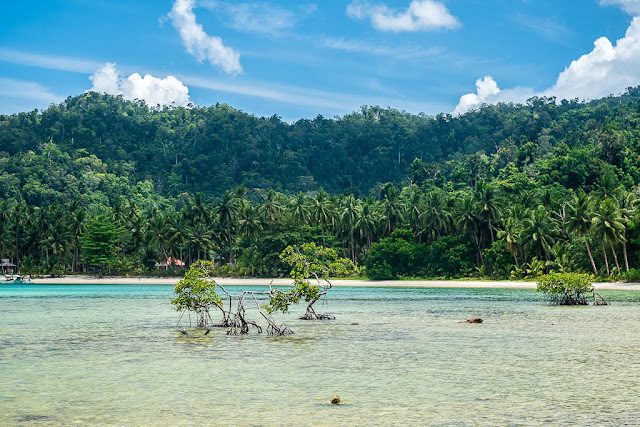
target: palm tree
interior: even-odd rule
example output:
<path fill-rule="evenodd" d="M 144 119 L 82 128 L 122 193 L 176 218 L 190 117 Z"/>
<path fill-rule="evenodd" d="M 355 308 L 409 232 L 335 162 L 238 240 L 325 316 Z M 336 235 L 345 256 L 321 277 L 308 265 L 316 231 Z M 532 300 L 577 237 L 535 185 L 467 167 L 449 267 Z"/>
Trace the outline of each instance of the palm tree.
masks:
<path fill-rule="evenodd" d="M 477 266 L 479 267 L 485 264 L 480 245 L 479 228 L 480 219 L 477 214 L 478 210 L 472 195 L 468 194 L 462 199 L 457 216 L 456 226 L 461 234 L 465 234 L 469 236 L 476 249 Z"/>
<path fill-rule="evenodd" d="M 292 202 L 291 207 L 291 211 L 292 219 L 294 223 L 300 226 L 300 236 L 301 242 L 303 239 L 303 229 L 304 225 L 308 223 L 310 216 L 309 209 L 306 196 L 302 192 L 298 192 Z"/>
<path fill-rule="evenodd" d="M 165 215 L 155 209 L 152 209 L 147 216 L 148 220 L 145 232 L 150 244 L 156 247 L 165 261 L 169 258 L 165 246 L 168 239 L 169 229 Z"/>
<path fill-rule="evenodd" d="M 533 211 L 532 217 L 524 221 L 524 229 L 522 233 L 522 240 L 525 245 L 534 249 L 539 260 L 543 254 L 547 263 L 550 259 L 549 255 L 552 247 L 555 242 L 555 236 L 556 232 L 554 224 L 551 220 L 548 211 L 542 206 L 540 206 Z"/>
<path fill-rule="evenodd" d="M 226 189 L 214 207 L 214 212 L 222 226 L 226 227 L 229 250 L 229 258 L 228 263 L 233 264 L 233 248 L 232 231 L 239 212 L 239 208 L 237 200 L 232 192 Z"/>
<path fill-rule="evenodd" d="M 251 238 L 255 237 L 263 228 L 262 222 L 259 213 L 251 204 L 247 204 L 242 210 L 239 214 L 238 222 L 241 233 L 245 236 Z"/>
<path fill-rule="evenodd" d="M 213 243 L 212 236 L 206 225 L 202 223 L 197 223 L 187 231 L 187 243 L 196 250 L 197 255 L 197 259 L 203 259 L 207 260 L 207 254 L 213 247 Z M 202 258 L 200 257 L 202 251 Z"/>
<path fill-rule="evenodd" d="M 504 239 L 508 246 L 508 247 L 514 258 L 516 266 L 519 270 L 520 266 L 518 256 L 518 246 L 520 242 L 520 236 L 523 230 L 522 222 L 514 216 L 509 216 L 506 221 L 504 225 L 504 230 L 500 230 L 496 236 L 500 239 Z"/>
<path fill-rule="evenodd" d="M 568 231 L 575 234 L 579 237 L 583 237 L 592 268 L 595 274 L 597 275 L 597 268 L 589 244 L 588 237 L 591 232 L 593 227 L 592 208 L 592 202 L 590 197 L 583 192 L 579 192 L 576 196 L 575 194 L 573 201 L 569 206 L 567 214 L 567 223 Z"/>
<path fill-rule="evenodd" d="M 627 250 L 627 245 L 626 230 L 636 216 L 636 209 L 639 201 L 637 195 L 637 189 L 634 188 L 630 191 L 624 193 L 620 199 L 620 212 L 625 228 L 622 241 L 623 247 L 623 253 L 625 264 L 625 268 L 628 273 L 629 270 L 629 266 Z"/>
<path fill-rule="evenodd" d="M 449 206 L 445 196 L 441 192 L 433 191 L 427 194 L 423 210 L 419 217 L 419 221 L 421 232 L 419 237 L 421 241 L 422 234 L 426 234 L 428 244 L 441 237 L 450 228 L 454 218 L 448 208 Z"/>
<path fill-rule="evenodd" d="M 365 239 L 366 249 L 370 248 L 372 244 L 374 234 L 377 226 L 378 220 L 373 200 L 365 199 L 362 205 L 360 213 L 354 225 L 355 229 L 361 238 Z"/>
<path fill-rule="evenodd" d="M 350 238 L 350 246 L 351 258 L 354 263 L 355 261 L 355 256 L 354 233 L 355 225 L 360 213 L 361 208 L 358 200 L 353 197 L 353 195 L 349 195 L 344 199 L 342 212 L 341 217 L 342 224 L 346 227 L 349 232 Z"/>
<path fill-rule="evenodd" d="M 86 229 L 85 223 L 86 219 L 86 212 L 78 206 L 77 202 L 73 201 L 69 208 L 70 216 L 69 228 L 68 230 L 71 237 L 73 248 L 72 272 L 76 272 L 79 259 L 79 252 L 81 236 L 85 233 Z"/>
<path fill-rule="evenodd" d="M 312 218 L 316 223 L 320 225 L 323 245 L 326 246 L 324 228 L 331 220 L 333 215 L 332 210 L 332 204 L 328 197 L 328 193 L 321 189 L 316 192 L 315 196 L 312 200 Z"/>
<path fill-rule="evenodd" d="M 396 187 L 390 186 L 386 192 L 382 207 L 382 211 L 386 224 L 385 231 L 386 235 L 390 235 L 399 225 L 403 218 L 403 213 L 404 207 L 400 198 L 400 193 Z"/>
<path fill-rule="evenodd" d="M 617 268 L 620 270 L 617 254 L 613 245 L 624 240 L 624 232 L 626 228 L 624 224 L 624 220 L 621 215 L 616 202 L 611 198 L 607 198 L 593 214 L 594 222 L 594 233 L 598 236 L 601 241 L 608 276 L 610 273 L 606 250 L 606 244 L 609 244 L 612 251 Z"/>
<path fill-rule="evenodd" d="M 495 194 L 494 187 L 481 181 L 477 184 L 477 188 L 474 192 L 474 197 L 477 203 L 479 210 L 478 214 L 484 224 L 484 226 L 488 228 L 491 239 L 491 244 L 495 242 L 494 231 L 500 216 L 499 201 Z"/>
<path fill-rule="evenodd" d="M 279 199 L 279 194 L 273 190 L 269 190 L 266 194 L 263 194 L 264 201 L 261 207 L 262 216 L 265 223 L 269 228 L 273 228 L 273 226 L 277 221 L 281 219 L 283 207 Z"/>

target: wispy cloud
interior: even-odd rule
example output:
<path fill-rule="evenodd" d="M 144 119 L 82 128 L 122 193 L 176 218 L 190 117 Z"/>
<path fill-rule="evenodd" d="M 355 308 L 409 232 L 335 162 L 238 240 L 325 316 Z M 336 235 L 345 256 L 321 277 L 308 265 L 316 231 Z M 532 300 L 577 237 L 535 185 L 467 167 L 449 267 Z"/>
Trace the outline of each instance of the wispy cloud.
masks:
<path fill-rule="evenodd" d="M 635 16 L 640 15 L 640 0 L 600 0 L 600 5 L 604 6 L 611 5 L 619 6 L 628 13 Z"/>
<path fill-rule="evenodd" d="M 268 100 L 288 105 L 310 107 L 315 111 L 336 114 L 342 114 L 356 110 L 362 105 L 375 105 L 388 106 L 413 112 L 437 113 L 445 109 L 446 105 L 412 101 L 399 94 L 388 92 L 391 96 L 372 96 L 368 93 L 358 94 L 320 90 L 306 87 L 287 85 L 265 81 L 253 81 L 241 78 L 202 76 L 174 73 L 176 80 L 188 87 Z M 47 55 L 38 55 L 22 52 L 15 52 L 13 58 L 36 57 L 29 65 L 45 69 L 52 69 L 83 73 L 91 75 L 104 66 L 104 62 L 96 62 L 75 58 L 68 58 L 63 69 L 61 58 Z M 65 96 L 59 96 L 36 84 L 29 85 L 25 84 L 17 85 L 5 78 L 6 84 L 0 81 L 0 85 L 7 94 L 30 93 L 30 97 L 39 99 L 43 105 L 62 100 Z M 93 81 L 93 89 L 113 93 L 122 93 L 122 79 L 114 66 L 113 70 L 105 69 L 108 79 L 100 81 L 98 85 Z M 119 67 L 123 70 L 138 70 L 142 67 L 128 65 Z M 145 70 L 152 75 L 162 74 L 156 70 Z M 90 69 L 85 64 L 97 65 Z M 374 89 L 381 93 L 382 86 Z M 144 99 L 139 95 L 131 95 L 139 99 Z M 148 76 L 142 77 L 136 73 L 142 81 Z M 363 86 L 369 84 L 363 80 Z M 150 83 L 156 81 L 151 78 Z M 155 105 L 156 101 L 150 101 Z"/>
<path fill-rule="evenodd" d="M 224 45 L 221 38 L 207 34 L 204 30 L 202 25 L 197 23 L 194 11 L 194 0 L 176 0 L 171 11 L 167 14 L 173 25 L 179 33 L 182 40 L 188 53 L 194 56 L 201 62 L 207 60 L 213 65 L 217 66 L 226 73 L 236 75 L 244 72 L 240 63 L 240 54 L 233 49 Z"/>
<path fill-rule="evenodd" d="M 24 52 L 8 49 L 0 48 L 0 61 L 49 69 L 82 73 L 91 73 L 101 66 L 101 62 L 97 61 L 67 57 L 63 56 L 47 55 Z"/>
<path fill-rule="evenodd" d="M 297 26 L 300 21 L 317 10 L 317 5 L 313 4 L 298 6 L 294 9 L 287 9 L 265 2 L 251 2 L 245 3 L 239 2 L 211 1 L 202 2 L 202 6 L 222 14 L 224 22 L 229 26 L 237 30 L 241 31 L 272 35 L 278 35 Z"/>
<path fill-rule="evenodd" d="M 444 28 L 449 29 L 455 29 L 461 25 L 457 18 L 453 16 L 442 2 L 433 0 L 413 0 L 407 9 L 403 11 L 393 9 L 381 3 L 375 3 L 368 0 L 354 0 L 347 7 L 347 12 L 348 16 L 358 19 L 364 19 L 369 18 L 375 28 L 381 31 L 404 32 L 430 31 Z"/>
<path fill-rule="evenodd" d="M 386 97 L 372 96 L 368 94 L 350 94 L 342 92 L 324 91 L 306 87 L 294 86 L 265 82 L 231 82 L 227 80 L 181 74 L 176 76 L 189 86 L 216 91 L 264 99 L 285 104 L 308 107 L 313 107 L 315 111 L 324 111 L 333 114 L 342 114 L 356 110 L 363 105 L 379 105 L 384 107 L 388 106 L 413 112 L 435 113 L 443 110 L 444 106 L 440 104 L 434 104 L 412 101 L 398 96 Z"/>
<path fill-rule="evenodd" d="M 566 42 L 568 38 L 572 36 L 573 32 L 554 18 L 550 17 L 545 17 L 527 16 L 517 13 L 513 19 L 517 24 L 535 32 L 544 38 L 550 41 L 562 44 Z"/>
<path fill-rule="evenodd" d="M 66 97 L 55 93 L 51 89 L 37 82 L 0 77 L 0 114 L 12 114 L 23 111 L 29 111 L 35 108 L 45 108 L 52 104 L 60 102 Z"/>
<path fill-rule="evenodd" d="M 445 49 L 438 47 L 431 47 L 427 49 L 419 48 L 395 47 L 383 45 L 379 43 L 372 43 L 359 40 L 348 40 L 341 38 L 324 38 L 319 40 L 319 46 L 326 48 L 334 49 L 349 52 L 370 54 L 372 55 L 393 57 L 403 59 L 407 59 L 432 56 L 442 53 Z"/>

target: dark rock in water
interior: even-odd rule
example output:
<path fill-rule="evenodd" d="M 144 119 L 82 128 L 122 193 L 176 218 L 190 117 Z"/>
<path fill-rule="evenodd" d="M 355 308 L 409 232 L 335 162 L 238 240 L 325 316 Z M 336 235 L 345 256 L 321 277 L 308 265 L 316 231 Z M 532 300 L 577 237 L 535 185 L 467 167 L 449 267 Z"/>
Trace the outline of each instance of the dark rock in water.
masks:
<path fill-rule="evenodd" d="M 353 323 L 350 324 L 352 325 L 359 325 L 359 323 L 355 322 Z"/>
<path fill-rule="evenodd" d="M 472 318 L 465 321 L 459 322 L 457 323 L 483 323 L 483 319 L 481 318 Z"/>
<path fill-rule="evenodd" d="M 341 402 L 340 396 L 336 394 L 331 400 L 331 404 L 336 405 L 340 404 Z"/>

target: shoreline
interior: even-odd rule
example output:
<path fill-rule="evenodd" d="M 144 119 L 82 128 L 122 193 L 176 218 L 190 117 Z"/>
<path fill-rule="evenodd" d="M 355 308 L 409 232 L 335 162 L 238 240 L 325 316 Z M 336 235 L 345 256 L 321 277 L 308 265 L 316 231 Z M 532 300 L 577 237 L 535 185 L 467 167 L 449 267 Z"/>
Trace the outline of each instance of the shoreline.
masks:
<path fill-rule="evenodd" d="M 408 281 L 396 280 L 375 281 L 343 279 L 333 279 L 332 283 L 334 287 L 372 287 L 395 288 L 457 288 L 480 289 L 536 289 L 536 282 L 516 281 L 451 280 L 412 280 Z M 98 278 L 91 276 L 82 275 L 80 276 L 65 276 L 57 278 L 40 278 L 33 279 L 33 284 L 38 285 L 167 285 L 174 286 L 180 278 L 125 277 L 106 277 Z M 292 283 L 292 279 L 282 278 L 275 279 L 255 278 L 214 278 L 220 285 L 241 286 L 247 286 L 251 285 L 266 286 L 270 284 L 277 286 L 286 286 Z M 593 283 L 596 290 L 617 290 L 640 291 L 640 283 L 610 282 Z"/>

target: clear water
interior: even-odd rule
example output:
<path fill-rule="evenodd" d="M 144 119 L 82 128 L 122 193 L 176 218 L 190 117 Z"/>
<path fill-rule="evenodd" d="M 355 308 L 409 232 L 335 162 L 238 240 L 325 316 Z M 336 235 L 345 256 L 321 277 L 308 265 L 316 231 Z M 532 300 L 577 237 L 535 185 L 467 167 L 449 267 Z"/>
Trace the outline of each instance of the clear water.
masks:
<path fill-rule="evenodd" d="M 170 307 L 171 286 L 14 286 L 0 286 L 0 425 L 58 425 L 81 424 L 120 425 L 503 425 L 640 425 L 640 292 L 603 292 L 613 304 L 606 307 L 550 307 L 531 290 L 411 289 L 343 288 L 331 290 L 329 300 L 317 310 L 336 315 L 336 321 L 308 322 L 297 320 L 304 307 L 280 318 L 297 333 L 284 337 L 229 337 L 220 329 L 207 336 L 184 337 L 176 326 L 179 315 Z M 472 316 L 485 318 L 483 325 L 456 323 Z M 328 402 L 337 392 L 345 404 L 333 407 Z"/>

